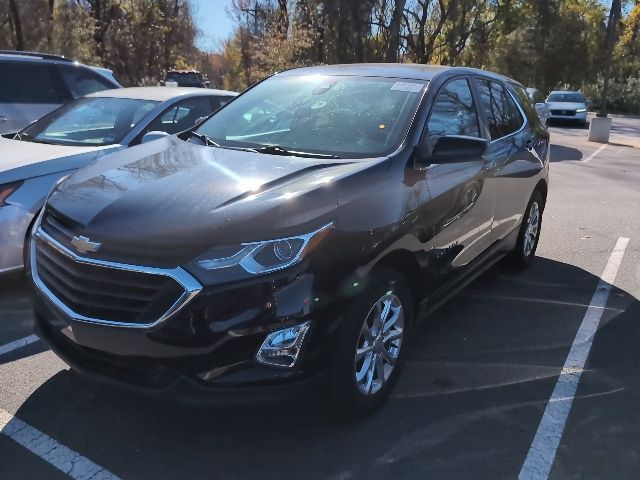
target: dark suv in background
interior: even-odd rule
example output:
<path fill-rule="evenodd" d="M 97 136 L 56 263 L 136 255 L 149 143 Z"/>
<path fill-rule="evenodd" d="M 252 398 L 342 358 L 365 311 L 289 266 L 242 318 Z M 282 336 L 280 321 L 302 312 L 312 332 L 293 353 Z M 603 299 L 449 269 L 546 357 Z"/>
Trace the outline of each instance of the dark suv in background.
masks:
<path fill-rule="evenodd" d="M 64 57 L 46 54 L 28 52 L 0 50 L 0 134 L 18 132 L 34 121 L 55 109 L 73 100 L 93 92 L 121 87 L 109 69 L 86 66 Z"/>
<path fill-rule="evenodd" d="M 534 259 L 547 193 L 550 140 L 522 86 L 507 78 L 476 69 L 394 64 L 367 64 L 300 68 L 277 74 L 244 92 L 195 129 L 110 156 L 72 175 L 54 188 L 35 228 L 31 244 L 31 272 L 34 284 L 37 330 L 54 351 L 76 370 L 100 378 L 177 397 L 190 396 L 196 391 L 235 392 L 247 399 L 246 388 L 289 384 L 325 373 L 331 405 L 345 414 L 360 416 L 374 412 L 391 393 L 419 321 L 505 255 L 517 267 L 527 267 Z"/>
<path fill-rule="evenodd" d="M 161 85 L 165 85 L 173 83 L 180 87 L 189 87 L 208 88 L 210 85 L 210 81 L 206 80 L 203 74 L 195 70 L 172 70 L 167 72 L 163 81 L 161 81 Z"/>

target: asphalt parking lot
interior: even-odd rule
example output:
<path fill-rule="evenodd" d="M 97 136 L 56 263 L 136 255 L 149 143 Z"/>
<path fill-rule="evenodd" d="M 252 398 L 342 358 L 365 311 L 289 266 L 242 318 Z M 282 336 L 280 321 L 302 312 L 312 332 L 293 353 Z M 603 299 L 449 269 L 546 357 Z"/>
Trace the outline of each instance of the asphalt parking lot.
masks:
<path fill-rule="evenodd" d="M 374 417 L 359 423 L 335 422 L 316 395 L 285 401 L 190 410 L 108 388 L 80 378 L 31 335 L 32 316 L 25 282 L 13 279 L 0 282 L 0 479 L 112 478 L 339 479 L 376 478 L 481 479 L 545 478 L 543 457 L 552 462 L 550 479 L 597 478 L 638 479 L 640 443 L 640 350 L 637 346 L 640 339 L 640 147 L 640 119 L 623 118 L 608 146 L 586 142 L 587 130 L 565 125 L 552 127 L 551 184 L 536 263 L 521 273 L 500 265 L 485 274 L 425 322 L 417 337 L 400 383 L 389 403 Z M 584 368 L 572 367 L 571 359 L 588 354 Z M 557 411 L 568 413 L 566 424 Z M 579 379 L 576 392 L 569 387 Z"/>

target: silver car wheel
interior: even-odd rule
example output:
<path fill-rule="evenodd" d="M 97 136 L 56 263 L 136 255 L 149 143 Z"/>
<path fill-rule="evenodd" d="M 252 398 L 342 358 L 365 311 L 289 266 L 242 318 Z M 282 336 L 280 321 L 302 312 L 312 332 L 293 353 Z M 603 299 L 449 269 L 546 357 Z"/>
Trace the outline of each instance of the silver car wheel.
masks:
<path fill-rule="evenodd" d="M 528 215 L 526 228 L 523 241 L 523 252 L 526 258 L 532 253 L 536 243 L 540 224 L 540 210 L 537 202 L 533 202 L 530 207 L 529 213 Z"/>
<path fill-rule="evenodd" d="M 403 338 L 404 320 L 404 313 L 400 299 L 391 292 L 388 292 L 373 305 L 363 323 L 357 343 L 354 360 L 355 379 L 361 393 L 365 395 L 372 395 L 380 391 L 388 380 L 397 362 Z"/>

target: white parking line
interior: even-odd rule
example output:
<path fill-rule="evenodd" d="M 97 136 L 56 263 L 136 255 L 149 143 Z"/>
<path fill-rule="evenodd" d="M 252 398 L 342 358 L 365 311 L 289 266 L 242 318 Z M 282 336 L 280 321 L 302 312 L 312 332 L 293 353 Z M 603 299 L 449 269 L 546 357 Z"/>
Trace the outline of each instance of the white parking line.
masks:
<path fill-rule="evenodd" d="M 36 342 L 40 339 L 34 334 L 27 336 L 4 345 L 0 345 L 0 355 L 3 355 L 12 351 L 26 346 Z"/>
<path fill-rule="evenodd" d="M 588 163 L 594 158 L 603 150 L 609 145 L 607 144 L 605 144 L 600 147 L 594 152 L 590 155 L 584 160 L 580 163 Z"/>
<path fill-rule="evenodd" d="M 52 438 L 39 430 L 27 424 L 10 413 L 0 408 L 0 429 L 2 434 L 10 438 L 56 468 L 74 479 L 83 480 L 118 480 L 118 477 Z"/>
<path fill-rule="evenodd" d="M 507 301 L 526 302 L 547 304 L 571 307 L 586 308 L 584 307 L 600 308 L 605 310 L 609 310 L 620 313 L 624 311 L 624 310 L 604 306 L 600 307 L 598 306 L 588 305 L 581 303 L 531 297 L 511 296 L 476 294 L 459 294 L 459 297 L 463 298 L 484 299 L 502 300 Z"/>
<path fill-rule="evenodd" d="M 613 284 L 616 278 L 629 239 L 620 237 L 617 242 L 604 270 L 569 352 L 564 365 L 545 410 L 538 428 L 519 475 L 518 480 L 539 480 L 548 479 L 566 423 L 584 366 L 590 350 Z"/>

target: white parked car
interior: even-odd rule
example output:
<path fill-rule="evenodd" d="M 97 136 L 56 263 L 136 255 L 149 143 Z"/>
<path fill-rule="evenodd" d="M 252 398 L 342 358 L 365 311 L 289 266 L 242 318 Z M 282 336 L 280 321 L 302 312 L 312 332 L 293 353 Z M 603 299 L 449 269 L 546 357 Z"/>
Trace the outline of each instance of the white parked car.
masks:
<path fill-rule="evenodd" d="M 550 120 L 561 120 L 578 122 L 580 125 L 585 126 L 587 122 L 587 114 L 589 102 L 581 92 L 577 91 L 552 91 L 547 98 L 547 103 L 550 113 Z"/>
<path fill-rule="evenodd" d="M 20 132 L 0 137 L 0 273 L 21 270 L 24 263 L 24 248 L 26 236 L 50 189 L 59 179 L 107 154 L 166 135 L 188 130 L 236 96 L 236 92 L 208 89 L 186 88 L 143 87 L 139 88 L 123 88 L 93 93 L 57 109 Z"/>

